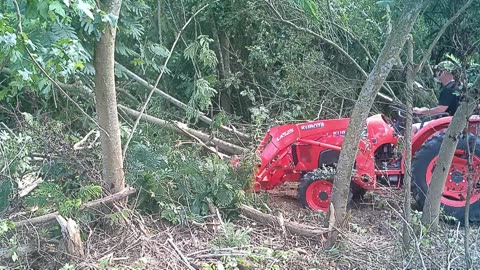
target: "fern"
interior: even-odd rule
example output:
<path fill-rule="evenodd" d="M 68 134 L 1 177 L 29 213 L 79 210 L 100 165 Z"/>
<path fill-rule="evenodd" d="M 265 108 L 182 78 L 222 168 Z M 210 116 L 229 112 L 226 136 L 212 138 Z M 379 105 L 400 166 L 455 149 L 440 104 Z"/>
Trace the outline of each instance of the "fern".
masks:
<path fill-rule="evenodd" d="M 193 61 L 193 59 L 194 61 L 196 56 L 198 49 L 199 51 L 200 46 L 198 42 L 194 41 L 195 42 L 190 43 L 184 51 L 184 56 L 188 59 Z"/>
<path fill-rule="evenodd" d="M 81 187 L 78 193 L 77 197 L 83 201 L 89 201 L 95 199 L 100 198 L 102 194 L 102 187 L 97 185 L 89 185 Z"/>
<path fill-rule="evenodd" d="M 34 191 L 25 198 L 25 205 L 28 207 L 45 207 L 49 205 L 54 206 L 61 202 L 66 200 L 66 197 L 63 192 L 61 188 L 58 184 L 50 182 L 44 182 L 39 185 Z"/>
<path fill-rule="evenodd" d="M 139 54 L 127 46 L 123 43 L 119 41 L 116 45 L 115 47 L 116 53 L 117 53 L 124 56 L 133 56 L 138 57 L 139 55 Z"/>
<path fill-rule="evenodd" d="M 143 1 L 137 1 L 125 0 L 123 6 L 124 6 L 128 9 L 126 10 L 133 12 L 137 17 L 141 17 L 145 15 L 146 13 L 150 11 L 151 8 Z"/>
<path fill-rule="evenodd" d="M 201 110 L 206 110 L 211 104 L 211 98 L 215 96 L 218 92 L 213 88 L 211 87 L 209 82 L 202 78 L 196 81 L 195 84 L 194 92 L 192 95 L 188 104 L 190 108 Z M 186 112 L 190 117 L 194 116 L 192 111 Z"/>
<path fill-rule="evenodd" d="M 72 26 L 65 24 L 57 24 L 59 23 L 52 25 L 51 30 L 49 33 L 49 36 L 53 42 L 54 43 L 58 42 L 59 40 L 66 39 L 77 40 L 78 38 L 74 28 Z"/>
<path fill-rule="evenodd" d="M 160 44 L 151 43 L 148 47 L 151 52 L 158 56 L 165 57 L 167 57 L 169 53 L 169 50 L 163 46 L 160 45 Z"/>
<path fill-rule="evenodd" d="M 80 199 L 68 199 L 63 202 L 59 203 L 58 210 L 59 213 L 64 216 L 68 217 L 72 217 L 80 208 L 82 204 L 82 200 Z"/>

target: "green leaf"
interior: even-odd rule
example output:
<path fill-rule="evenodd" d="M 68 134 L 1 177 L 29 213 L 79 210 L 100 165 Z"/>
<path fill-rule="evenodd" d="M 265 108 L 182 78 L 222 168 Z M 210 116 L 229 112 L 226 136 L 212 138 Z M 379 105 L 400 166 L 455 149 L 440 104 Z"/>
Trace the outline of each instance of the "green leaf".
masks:
<path fill-rule="evenodd" d="M 47 1 L 39 1 L 38 5 L 37 6 L 38 13 L 45 19 L 49 18 L 48 17 L 48 15 L 49 7 Z"/>
<path fill-rule="evenodd" d="M 118 21 L 118 17 L 110 13 L 107 14 L 102 16 L 102 20 L 103 22 L 107 22 L 109 23 L 111 27 L 116 27 Z"/>
<path fill-rule="evenodd" d="M 1 222 L 0 225 L 0 236 L 5 233 L 9 230 L 9 228 L 6 222 Z"/>
<path fill-rule="evenodd" d="M 305 12 L 306 12 L 312 16 L 318 21 L 319 21 L 318 11 L 318 7 L 316 3 L 317 2 L 315 2 L 311 0 L 305 0 L 305 7 L 304 5 Z"/>
<path fill-rule="evenodd" d="M 22 80 L 27 81 L 31 81 L 31 78 L 32 72 L 29 71 L 24 68 L 23 72 L 22 70 L 20 70 L 18 71 L 22 78 Z"/>
<path fill-rule="evenodd" d="M 82 61 L 77 61 L 74 65 L 74 69 L 78 69 L 82 70 L 84 67 L 84 65 Z"/>
<path fill-rule="evenodd" d="M 49 11 L 53 11 L 55 13 L 61 16 L 61 17 L 65 17 L 66 15 L 65 10 L 63 8 L 61 3 L 57 1 L 53 1 L 55 2 L 50 3 L 49 7 Z"/>
<path fill-rule="evenodd" d="M 184 51 L 184 55 L 187 59 L 191 60 L 195 59 L 195 57 L 196 53 L 200 46 L 198 42 L 192 42 L 192 43 L 188 45 L 186 49 Z"/>
<path fill-rule="evenodd" d="M 149 46 L 150 51 L 155 54 L 162 57 L 167 57 L 169 53 L 169 50 L 163 46 L 162 46 L 158 44 L 153 44 Z"/>
<path fill-rule="evenodd" d="M 8 92 L 8 88 L 6 88 L 0 91 L 0 100 L 6 99 L 4 98 L 7 96 Z"/>
<path fill-rule="evenodd" d="M 136 66 L 143 65 L 144 63 L 144 61 L 142 59 L 138 58 L 134 58 L 131 62 L 132 64 Z"/>
<path fill-rule="evenodd" d="M 91 11 L 92 8 L 90 4 L 86 3 L 81 0 L 79 0 L 79 1 L 76 6 L 77 6 L 78 10 L 82 11 L 86 16 L 93 20 L 94 20 L 94 16 L 92 12 Z"/>

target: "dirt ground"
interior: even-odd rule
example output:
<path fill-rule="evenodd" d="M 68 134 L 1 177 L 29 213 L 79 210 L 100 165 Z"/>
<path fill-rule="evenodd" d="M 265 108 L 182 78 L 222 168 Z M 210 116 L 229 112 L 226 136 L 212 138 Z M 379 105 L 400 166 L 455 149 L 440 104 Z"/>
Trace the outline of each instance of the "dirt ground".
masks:
<path fill-rule="evenodd" d="M 141 216 L 132 212 L 120 228 L 113 232 L 108 232 L 99 228 L 92 229 L 86 237 L 86 254 L 83 259 L 67 258 L 55 244 L 41 244 L 39 249 L 29 254 L 28 269 L 58 269 L 68 261 L 78 269 L 328 269 L 438 269 L 443 268 L 464 269 L 463 227 L 442 224 L 441 232 L 427 239 L 417 232 L 412 249 L 406 253 L 402 253 L 401 238 L 402 227 L 401 208 L 401 191 L 378 194 L 367 193 L 363 201 L 351 206 L 347 228 L 341 232 L 339 242 L 334 248 L 325 249 L 325 236 L 308 239 L 285 232 L 278 228 L 263 224 L 241 216 L 230 222 L 224 221 L 224 225 L 218 225 L 218 219 L 213 218 L 211 223 L 171 226 L 154 217 Z M 321 227 L 325 226 L 325 214 L 304 209 L 296 200 L 296 184 L 289 184 L 271 192 L 266 207 L 274 216 L 281 212 L 285 220 Z M 474 227 L 471 232 L 470 250 L 474 265 L 480 265 L 480 258 L 478 250 L 478 228 Z"/>

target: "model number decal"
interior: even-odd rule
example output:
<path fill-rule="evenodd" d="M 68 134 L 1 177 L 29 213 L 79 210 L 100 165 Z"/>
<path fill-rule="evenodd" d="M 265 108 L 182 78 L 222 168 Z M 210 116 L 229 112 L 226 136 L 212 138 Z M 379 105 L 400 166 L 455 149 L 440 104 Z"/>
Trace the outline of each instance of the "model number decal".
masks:
<path fill-rule="evenodd" d="M 319 123 L 312 124 L 308 124 L 303 126 L 301 126 L 301 130 L 308 130 L 317 128 L 321 128 L 324 127 L 324 123 L 323 122 L 319 122 Z"/>
<path fill-rule="evenodd" d="M 278 143 L 279 140 L 280 142 L 280 140 L 294 132 L 294 131 L 292 128 L 284 132 L 276 139 Z"/>
<path fill-rule="evenodd" d="M 335 136 L 345 136 L 346 135 L 346 131 L 334 131 L 333 134 Z"/>

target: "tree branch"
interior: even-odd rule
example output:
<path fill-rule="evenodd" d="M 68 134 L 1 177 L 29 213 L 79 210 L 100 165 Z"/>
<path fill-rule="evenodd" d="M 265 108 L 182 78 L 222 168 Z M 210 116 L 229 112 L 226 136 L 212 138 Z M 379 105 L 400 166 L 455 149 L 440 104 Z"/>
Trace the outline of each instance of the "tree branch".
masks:
<path fill-rule="evenodd" d="M 467 2 L 444 24 L 429 47 L 427 51 L 424 55 L 417 69 L 417 73 L 421 72 L 425 64 L 430 57 L 434 47 L 435 47 L 439 40 L 443 35 L 448 27 L 473 3 L 473 0 L 470 0 Z"/>
<path fill-rule="evenodd" d="M 179 130 L 184 133 L 195 138 L 199 138 L 205 143 L 210 142 L 216 146 L 221 150 L 226 153 L 231 154 L 241 154 L 246 153 L 247 149 L 241 147 L 219 139 L 215 138 L 211 138 L 209 135 L 194 129 L 187 127 L 186 124 L 177 121 L 171 122 L 151 116 L 147 114 L 143 114 L 141 118 L 154 124 L 166 127 L 172 127 L 171 123 Z M 118 107 L 125 112 L 130 115 L 134 117 L 140 117 L 140 112 L 131 109 L 119 104 Z"/>
<path fill-rule="evenodd" d="M 154 88 L 154 92 L 155 92 L 179 108 L 183 109 L 185 111 L 189 109 L 188 105 L 182 102 L 157 88 Z M 125 67 L 118 63 L 115 63 L 116 67 L 121 71 L 125 73 L 130 77 L 139 83 L 151 89 L 153 86 L 143 79 Z M 221 124 L 220 129 L 224 131 L 232 133 L 245 140 L 249 140 L 249 136 L 241 132 L 225 126 Z M 199 116 L 199 120 L 207 124 L 211 125 L 213 122 L 213 120 L 209 118 L 202 112 L 197 110 L 195 111 Z"/>
<path fill-rule="evenodd" d="M 367 79 L 368 75 L 364 69 L 341 47 L 330 39 L 326 38 L 319 34 L 307 28 L 301 27 L 290 21 L 283 18 L 279 11 L 274 7 L 270 0 L 264 0 L 265 2 L 275 14 L 281 22 L 294 28 L 299 31 L 301 31 L 314 36 L 330 45 L 340 52 L 344 56 L 349 60 L 362 75 Z M 383 85 L 382 87 L 388 91 L 393 97 L 393 99 L 390 97 L 383 94 L 379 92 L 377 95 L 390 102 L 394 99 L 397 99 L 393 91 L 390 87 Z"/>
<path fill-rule="evenodd" d="M 83 210 L 89 208 L 93 208 L 105 204 L 117 201 L 127 197 L 137 191 L 133 187 L 128 187 L 117 193 L 106 196 L 106 197 L 91 201 L 86 203 L 81 206 L 79 210 Z M 56 219 L 59 214 L 59 211 L 25 220 L 14 222 L 15 227 L 19 227 L 23 226 L 49 222 Z"/>
<path fill-rule="evenodd" d="M 306 237 L 313 238 L 319 238 L 326 233 L 331 229 L 314 227 L 301 224 L 294 222 L 287 221 L 283 221 L 284 227 L 291 233 Z M 269 224 L 275 226 L 280 226 L 280 222 L 279 218 L 262 212 L 251 207 L 246 205 L 241 205 L 240 209 L 243 214 L 249 218 L 265 224 Z"/>

